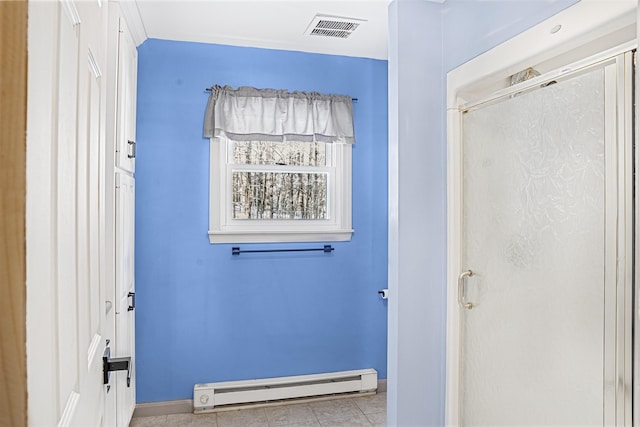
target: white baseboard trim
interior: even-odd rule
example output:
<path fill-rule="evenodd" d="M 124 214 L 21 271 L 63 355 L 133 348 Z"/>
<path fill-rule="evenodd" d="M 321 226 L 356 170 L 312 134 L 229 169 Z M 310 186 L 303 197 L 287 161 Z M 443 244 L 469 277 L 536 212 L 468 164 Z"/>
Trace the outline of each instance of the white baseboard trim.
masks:
<path fill-rule="evenodd" d="M 186 413 L 193 413 L 193 399 L 185 399 L 183 400 L 165 401 L 137 404 L 132 417 L 142 417 L 157 416 Z M 387 391 L 387 379 L 383 379 L 377 381 L 377 392 L 379 393 Z M 347 397 L 354 397 L 352 396 L 344 396 Z"/>

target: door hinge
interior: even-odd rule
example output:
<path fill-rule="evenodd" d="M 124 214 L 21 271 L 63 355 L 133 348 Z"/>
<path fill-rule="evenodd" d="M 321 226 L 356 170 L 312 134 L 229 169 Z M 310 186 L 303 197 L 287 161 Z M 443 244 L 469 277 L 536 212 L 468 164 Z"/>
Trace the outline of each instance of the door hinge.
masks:
<path fill-rule="evenodd" d="M 136 142 L 132 140 L 128 140 L 127 142 L 129 147 L 130 147 L 129 152 L 127 155 L 128 158 L 132 159 L 136 157 Z"/>
<path fill-rule="evenodd" d="M 131 305 L 129 305 L 127 310 L 129 311 L 133 311 L 135 308 L 135 292 L 129 292 L 128 295 L 129 298 L 131 298 Z"/>

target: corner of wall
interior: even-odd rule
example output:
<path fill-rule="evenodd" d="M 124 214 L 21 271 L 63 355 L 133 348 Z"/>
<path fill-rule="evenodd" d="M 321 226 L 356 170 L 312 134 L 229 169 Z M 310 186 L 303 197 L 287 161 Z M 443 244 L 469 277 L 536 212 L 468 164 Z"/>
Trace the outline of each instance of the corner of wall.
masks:
<path fill-rule="evenodd" d="M 387 417 L 389 425 L 442 425 L 444 421 L 444 309 L 446 202 L 444 119 L 443 103 L 444 93 L 442 38 L 442 4 L 422 1 L 393 1 L 389 7 L 389 266 L 388 410 Z"/>

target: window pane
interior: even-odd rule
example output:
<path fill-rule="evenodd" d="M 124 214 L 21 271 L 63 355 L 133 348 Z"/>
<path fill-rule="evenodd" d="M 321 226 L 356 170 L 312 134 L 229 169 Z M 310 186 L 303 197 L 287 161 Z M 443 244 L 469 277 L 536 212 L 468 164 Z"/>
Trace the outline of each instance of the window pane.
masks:
<path fill-rule="evenodd" d="M 233 219 L 278 219 L 291 220 L 295 219 L 320 220 L 327 219 L 327 174 L 320 173 L 248 172 L 233 172 L 232 182 L 233 200 Z"/>
<path fill-rule="evenodd" d="M 326 143 L 320 142 L 301 142 L 295 141 L 279 142 L 257 141 L 238 141 L 233 143 L 233 163 L 238 164 L 279 165 L 298 166 L 326 166 Z"/>

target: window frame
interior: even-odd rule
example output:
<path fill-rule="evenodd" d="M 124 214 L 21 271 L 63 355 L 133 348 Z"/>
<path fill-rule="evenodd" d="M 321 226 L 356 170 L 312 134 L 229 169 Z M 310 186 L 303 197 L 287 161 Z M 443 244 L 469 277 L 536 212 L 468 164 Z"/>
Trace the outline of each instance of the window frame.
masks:
<path fill-rule="evenodd" d="M 350 240 L 353 232 L 352 225 L 352 144 L 327 143 L 326 149 L 331 151 L 330 163 L 317 172 L 327 172 L 327 207 L 328 219 L 324 220 L 240 219 L 233 219 L 232 214 L 233 205 L 232 200 L 231 183 L 233 170 L 263 169 L 288 171 L 294 169 L 302 171 L 310 168 L 273 165 L 236 165 L 231 162 L 230 148 L 233 142 L 224 137 L 210 138 L 209 234 L 210 244 L 227 243 L 257 243 L 346 241 Z"/>

